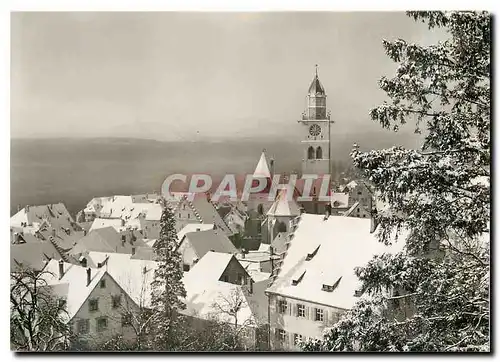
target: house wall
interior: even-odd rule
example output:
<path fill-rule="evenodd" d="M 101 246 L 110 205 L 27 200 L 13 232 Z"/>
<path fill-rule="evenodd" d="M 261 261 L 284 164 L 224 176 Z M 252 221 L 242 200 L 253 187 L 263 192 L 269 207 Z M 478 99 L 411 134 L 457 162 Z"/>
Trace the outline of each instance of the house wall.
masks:
<path fill-rule="evenodd" d="M 196 253 L 194 249 L 187 238 L 185 238 L 183 242 L 180 245 L 177 250 L 181 256 L 184 264 L 188 265 L 190 270 L 193 267 L 194 263 L 193 261 L 200 258 Z"/>
<path fill-rule="evenodd" d="M 122 314 L 132 310 L 133 314 L 138 312 L 138 308 L 113 279 L 106 273 L 102 278 L 105 282 L 105 287 L 101 288 L 100 281 L 72 319 L 71 324 L 72 331 L 81 339 L 90 343 L 91 345 L 95 343 L 99 344 L 107 341 L 114 336 L 122 334 L 127 341 L 134 341 L 136 337 L 131 326 L 122 327 Z M 90 328 L 88 333 L 82 334 L 78 329 L 78 321 L 82 319 L 89 319 Z M 99 331 L 97 327 L 98 321 L 102 317 L 107 318 L 108 324 L 105 330 Z M 113 295 L 121 295 L 121 307 L 113 308 L 112 299 Z M 98 311 L 89 311 L 90 300 L 98 298 Z M 82 287 L 85 286 L 86 280 L 82 280 Z"/>
<path fill-rule="evenodd" d="M 143 231 L 144 234 L 145 232 L 145 238 L 151 239 L 155 239 L 159 238 L 160 226 L 160 221 L 158 220 L 151 220 L 143 219 L 145 220 L 141 220 L 141 227 Z"/>
<path fill-rule="evenodd" d="M 298 334 L 303 336 L 303 338 L 321 338 L 323 333 L 324 328 L 331 326 L 338 321 L 339 317 L 346 310 L 333 307 L 281 296 L 274 294 L 269 294 L 270 312 L 270 324 L 271 350 L 297 350 L 294 341 L 294 334 Z M 324 318 L 323 322 L 315 320 L 315 308 L 322 309 Z M 286 313 L 280 313 L 278 304 L 281 299 L 287 302 L 287 309 Z M 305 317 L 297 317 L 297 305 L 301 304 L 305 306 Z M 281 343 L 278 331 L 283 329 L 286 333 L 285 341 Z"/>
<path fill-rule="evenodd" d="M 175 228 L 177 233 L 186 225 L 192 223 L 198 223 L 200 222 L 195 215 L 194 211 L 189 205 L 188 200 L 183 200 L 179 205 L 179 207 L 175 210 L 174 215 L 176 223 Z"/>
<path fill-rule="evenodd" d="M 364 185 L 357 185 L 357 186 L 350 190 L 349 193 L 349 207 L 353 205 L 354 203 L 358 201 L 360 202 L 360 206 L 363 206 L 367 211 L 371 210 L 372 206 L 372 195 Z"/>
<path fill-rule="evenodd" d="M 222 274 L 219 280 L 230 283 L 240 285 L 249 283 L 249 275 L 240 263 L 233 257 L 228 264 L 226 268 Z"/>

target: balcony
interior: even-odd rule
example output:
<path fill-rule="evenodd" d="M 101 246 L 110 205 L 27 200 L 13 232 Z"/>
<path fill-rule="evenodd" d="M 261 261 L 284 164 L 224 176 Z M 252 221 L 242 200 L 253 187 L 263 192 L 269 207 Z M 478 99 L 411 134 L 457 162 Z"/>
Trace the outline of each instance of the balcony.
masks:
<path fill-rule="evenodd" d="M 302 119 L 303 121 L 314 120 L 319 120 L 317 121 L 326 120 L 330 120 L 330 113 L 329 113 L 324 117 L 326 118 L 318 118 L 310 117 L 305 113 L 302 114 Z"/>

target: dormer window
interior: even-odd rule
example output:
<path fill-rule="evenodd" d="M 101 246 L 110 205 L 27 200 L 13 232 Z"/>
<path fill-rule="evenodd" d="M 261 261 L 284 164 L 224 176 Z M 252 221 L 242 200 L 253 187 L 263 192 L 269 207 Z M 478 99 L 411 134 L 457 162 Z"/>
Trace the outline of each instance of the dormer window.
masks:
<path fill-rule="evenodd" d="M 303 278 L 306 272 L 305 269 L 299 276 L 294 278 L 292 281 L 292 285 L 294 286 L 298 285 Z"/>
<path fill-rule="evenodd" d="M 318 245 L 314 251 L 310 253 L 307 254 L 306 261 L 308 261 L 312 259 L 317 253 L 320 247 L 320 245 Z"/>
<path fill-rule="evenodd" d="M 328 292 L 333 292 L 338 286 L 342 277 L 341 277 L 333 284 L 323 284 L 322 286 L 322 290 Z"/>
<path fill-rule="evenodd" d="M 334 288 L 333 289 L 333 285 L 323 284 L 322 289 L 323 291 L 332 292 L 333 292 Z"/>

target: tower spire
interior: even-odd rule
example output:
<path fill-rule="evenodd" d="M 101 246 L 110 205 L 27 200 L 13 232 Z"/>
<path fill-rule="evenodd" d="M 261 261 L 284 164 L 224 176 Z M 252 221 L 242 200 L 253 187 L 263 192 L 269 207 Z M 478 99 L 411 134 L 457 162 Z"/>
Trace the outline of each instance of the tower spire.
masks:
<path fill-rule="evenodd" d="M 315 74 L 317 78 L 318 76 L 318 64 L 315 64 Z"/>

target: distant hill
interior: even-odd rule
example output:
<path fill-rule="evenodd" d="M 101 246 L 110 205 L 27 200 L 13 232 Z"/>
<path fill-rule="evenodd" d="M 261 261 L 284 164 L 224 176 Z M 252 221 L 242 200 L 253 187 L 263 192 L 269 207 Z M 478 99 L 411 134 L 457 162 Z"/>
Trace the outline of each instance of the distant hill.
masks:
<path fill-rule="evenodd" d="M 302 157 L 300 143 L 296 140 L 283 140 L 272 138 L 240 138 L 232 140 L 213 140 L 198 142 L 172 141 L 166 142 L 154 140 L 127 138 L 91 138 L 73 139 L 65 138 L 43 139 L 11 139 L 11 214 L 16 213 L 18 205 L 64 202 L 73 215 L 93 197 L 118 194 L 126 194 L 159 191 L 165 177 L 173 173 L 208 173 L 216 177 L 228 173 L 244 174 L 252 173 L 264 147 L 269 157 L 275 158 L 275 169 L 277 173 L 299 171 Z M 332 141 L 332 160 L 343 163 L 349 163 L 349 155 L 353 142 L 364 143 L 359 141 L 335 137 Z M 371 139 L 369 144 L 374 148 L 387 147 L 393 145 L 387 141 L 379 141 Z"/>

